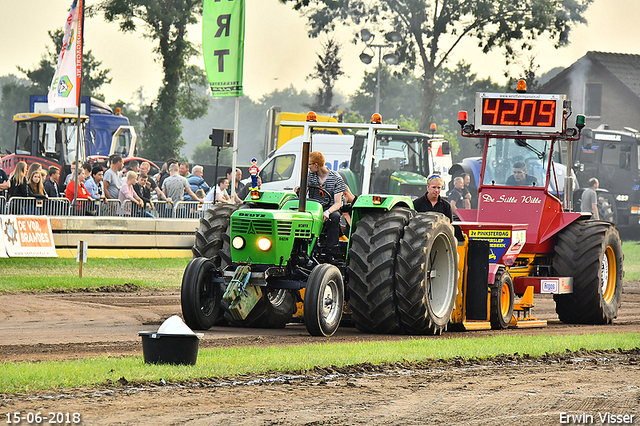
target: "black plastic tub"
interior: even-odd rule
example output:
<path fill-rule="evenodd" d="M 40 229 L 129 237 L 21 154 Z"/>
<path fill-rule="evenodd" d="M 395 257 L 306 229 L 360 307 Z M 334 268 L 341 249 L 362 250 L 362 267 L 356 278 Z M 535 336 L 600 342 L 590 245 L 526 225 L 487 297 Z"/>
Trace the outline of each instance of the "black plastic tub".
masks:
<path fill-rule="evenodd" d="M 199 336 L 194 334 L 163 334 L 155 332 L 138 332 L 142 338 L 143 354 L 145 363 L 158 364 L 191 365 L 196 365 L 199 343 Z"/>

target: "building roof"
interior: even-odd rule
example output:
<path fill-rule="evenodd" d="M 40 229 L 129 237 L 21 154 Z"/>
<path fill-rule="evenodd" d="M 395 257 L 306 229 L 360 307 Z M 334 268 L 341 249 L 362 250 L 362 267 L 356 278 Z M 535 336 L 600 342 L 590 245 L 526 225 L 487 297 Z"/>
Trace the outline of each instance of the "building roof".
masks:
<path fill-rule="evenodd" d="M 630 54 L 589 51 L 587 54 L 542 86 L 548 88 L 552 87 L 559 83 L 568 75 L 586 65 L 585 62 L 588 61 L 602 70 L 609 73 L 613 77 L 639 98 L 640 98 L 640 55 Z"/>

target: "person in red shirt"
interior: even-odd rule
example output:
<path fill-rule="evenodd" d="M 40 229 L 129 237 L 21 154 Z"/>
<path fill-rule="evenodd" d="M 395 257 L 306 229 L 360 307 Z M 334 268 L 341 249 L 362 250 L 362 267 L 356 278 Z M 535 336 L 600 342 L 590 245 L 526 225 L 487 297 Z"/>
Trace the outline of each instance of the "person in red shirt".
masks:
<path fill-rule="evenodd" d="M 77 185 L 78 189 L 76 197 L 76 186 L 73 177 L 66 188 L 65 196 L 73 203 L 74 197 L 77 198 L 75 211 L 84 213 L 86 215 L 95 215 L 92 199 L 89 193 L 83 183 L 86 177 L 84 168 L 78 168 L 78 181 Z M 88 201 L 81 201 L 86 200 Z"/>

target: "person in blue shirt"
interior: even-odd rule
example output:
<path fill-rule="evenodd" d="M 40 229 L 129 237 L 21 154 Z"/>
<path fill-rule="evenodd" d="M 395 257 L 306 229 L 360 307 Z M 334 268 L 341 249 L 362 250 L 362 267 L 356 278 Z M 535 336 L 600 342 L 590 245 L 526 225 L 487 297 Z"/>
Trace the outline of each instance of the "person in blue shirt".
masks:
<path fill-rule="evenodd" d="M 186 179 L 190 185 L 191 189 L 195 194 L 201 188 L 205 194 L 208 193 L 210 188 L 203 177 L 203 166 L 195 165 L 192 169 L 191 175 Z M 189 195 L 185 193 L 184 201 L 194 201 Z"/>
<path fill-rule="evenodd" d="M 103 168 L 99 165 L 95 165 L 91 170 L 91 175 L 85 180 L 84 184 L 91 198 L 95 200 L 99 200 L 104 198 L 104 191 L 102 185 L 103 173 Z"/>

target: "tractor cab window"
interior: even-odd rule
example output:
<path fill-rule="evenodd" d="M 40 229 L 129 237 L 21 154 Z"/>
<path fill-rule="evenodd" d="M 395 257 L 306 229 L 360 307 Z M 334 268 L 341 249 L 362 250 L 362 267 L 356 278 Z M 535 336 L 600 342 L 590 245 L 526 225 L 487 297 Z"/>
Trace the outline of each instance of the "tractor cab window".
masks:
<path fill-rule="evenodd" d="M 292 176 L 295 163 L 295 155 L 281 155 L 273 158 L 264 166 L 260 172 L 260 176 L 264 185 L 266 183 L 287 180 Z"/>
<path fill-rule="evenodd" d="M 550 150 L 551 141 L 546 140 L 506 138 L 502 139 L 489 139 L 484 173 L 483 184 L 488 185 L 533 186 L 542 187 L 546 186 L 546 180 L 548 161 L 548 154 Z"/>
<path fill-rule="evenodd" d="M 602 165 L 609 166 L 619 167 L 620 169 L 629 170 L 631 163 L 631 148 L 630 144 L 609 142 L 604 142 L 602 152 Z"/>
<path fill-rule="evenodd" d="M 57 123 L 47 123 L 43 122 L 38 125 L 38 148 L 40 156 L 45 156 L 48 154 L 56 154 L 56 134 Z"/>
<path fill-rule="evenodd" d="M 419 137 L 399 135 L 386 135 L 382 134 L 377 137 L 376 148 L 373 161 L 370 188 L 370 193 L 388 193 L 390 180 L 392 175 L 397 172 L 409 172 L 419 174 L 424 176 L 428 174 L 425 168 L 426 161 L 425 159 L 426 155 L 423 148 L 426 144 L 423 137 Z M 361 154 L 361 165 L 360 170 L 363 170 L 364 153 L 366 152 L 366 139 L 364 139 Z"/>
<path fill-rule="evenodd" d="M 16 154 L 25 155 L 31 155 L 31 122 L 20 122 L 17 129 L 16 144 Z"/>

